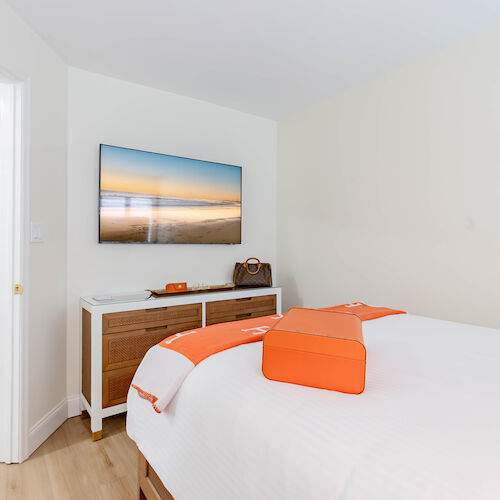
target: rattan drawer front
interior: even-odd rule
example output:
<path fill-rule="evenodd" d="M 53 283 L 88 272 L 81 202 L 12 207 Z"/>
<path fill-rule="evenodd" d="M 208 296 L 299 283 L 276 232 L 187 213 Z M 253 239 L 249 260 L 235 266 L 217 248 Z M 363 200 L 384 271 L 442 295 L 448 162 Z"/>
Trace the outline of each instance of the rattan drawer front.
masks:
<path fill-rule="evenodd" d="M 103 408 L 112 406 L 126 402 L 128 390 L 138 365 L 134 365 L 134 366 L 103 372 L 102 379 L 102 404 Z"/>
<path fill-rule="evenodd" d="M 135 365 L 139 363 L 150 348 L 172 334 L 201 327 L 201 321 L 192 321 L 184 323 L 175 323 L 171 325 L 111 334 L 103 336 L 103 370 L 105 371 Z"/>
<path fill-rule="evenodd" d="M 179 323 L 184 323 L 190 321 L 201 321 L 201 304 L 192 304 L 140 310 L 105 314 L 103 316 L 103 320 L 102 330 L 103 334 L 115 333 L 120 332 L 145 328 L 157 327 Z"/>
<path fill-rule="evenodd" d="M 243 313 L 235 314 L 226 316 L 207 318 L 207 326 L 209 325 L 228 322 L 254 318 L 271 315 L 276 313 L 276 308 L 270 309 L 262 311 L 258 311 Z"/>
<path fill-rule="evenodd" d="M 237 314 L 265 311 L 276 309 L 276 295 L 268 295 L 270 296 L 252 297 L 248 297 L 237 299 L 222 301 L 208 302 L 206 306 L 207 322 L 211 321 L 215 318 L 229 316 Z"/>

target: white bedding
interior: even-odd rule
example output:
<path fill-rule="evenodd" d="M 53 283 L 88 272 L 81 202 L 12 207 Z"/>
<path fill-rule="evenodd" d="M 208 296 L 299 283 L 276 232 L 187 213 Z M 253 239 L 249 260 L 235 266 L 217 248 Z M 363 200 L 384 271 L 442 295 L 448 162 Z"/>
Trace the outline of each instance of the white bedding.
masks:
<path fill-rule="evenodd" d="M 397 315 L 364 322 L 363 328 L 367 353 L 366 390 L 359 396 L 269 381 L 261 373 L 262 342 L 244 345 L 219 353 L 201 362 L 190 374 L 165 412 L 157 415 L 149 403 L 130 390 L 128 402 L 127 430 L 176 500 L 215 499 L 219 500 L 254 499 L 290 500 L 325 499 L 500 499 L 500 331 L 408 315 Z"/>

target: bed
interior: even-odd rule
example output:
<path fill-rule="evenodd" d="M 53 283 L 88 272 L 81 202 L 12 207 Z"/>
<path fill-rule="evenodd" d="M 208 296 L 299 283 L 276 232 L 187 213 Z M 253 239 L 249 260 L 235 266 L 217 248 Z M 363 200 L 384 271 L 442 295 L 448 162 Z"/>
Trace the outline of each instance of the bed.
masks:
<path fill-rule="evenodd" d="M 389 316 L 364 322 L 363 327 L 367 356 L 366 389 L 360 396 L 269 381 L 261 373 L 262 342 L 246 344 L 216 354 L 204 360 L 191 372 L 166 410 L 159 414 L 152 411 L 151 405 L 131 390 L 128 399 L 127 431 L 142 453 L 140 475 L 144 479 L 150 469 L 159 497 L 180 500 L 215 499 L 301 499 L 500 499 L 500 334 L 497 330 L 438 320 L 408 314 Z"/>

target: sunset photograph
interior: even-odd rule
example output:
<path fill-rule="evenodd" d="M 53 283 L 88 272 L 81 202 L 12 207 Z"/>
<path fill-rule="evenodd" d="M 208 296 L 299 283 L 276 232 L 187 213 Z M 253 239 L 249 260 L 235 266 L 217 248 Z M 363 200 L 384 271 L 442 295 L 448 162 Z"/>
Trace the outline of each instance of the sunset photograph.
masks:
<path fill-rule="evenodd" d="M 99 242 L 160 243 L 215 243 L 234 244 L 241 243 L 241 167 L 199 160 L 105 145 L 100 146 L 100 199 Z"/>

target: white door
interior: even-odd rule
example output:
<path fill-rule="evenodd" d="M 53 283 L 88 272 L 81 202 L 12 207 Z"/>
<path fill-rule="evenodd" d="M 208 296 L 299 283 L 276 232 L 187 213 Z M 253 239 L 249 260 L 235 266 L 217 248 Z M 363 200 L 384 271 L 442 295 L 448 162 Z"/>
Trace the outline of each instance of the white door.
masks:
<path fill-rule="evenodd" d="M 23 201 L 21 157 L 21 87 L 0 77 L 0 462 L 17 462 L 23 460 L 23 440 L 25 428 L 22 416 L 22 366 L 23 343 L 22 338 L 22 295 L 15 295 L 15 285 L 21 279 L 22 265 L 22 233 Z"/>

